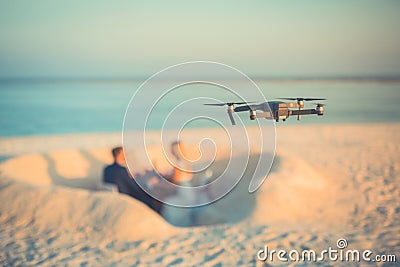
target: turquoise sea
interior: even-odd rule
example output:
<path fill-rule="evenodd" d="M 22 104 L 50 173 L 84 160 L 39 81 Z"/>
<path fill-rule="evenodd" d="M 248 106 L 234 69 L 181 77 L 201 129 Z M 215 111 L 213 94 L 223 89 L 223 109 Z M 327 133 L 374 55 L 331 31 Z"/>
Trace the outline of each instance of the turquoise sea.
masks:
<path fill-rule="evenodd" d="M 40 135 L 95 132 L 112 132 L 121 131 L 125 111 L 130 99 L 142 82 L 138 80 L 9 80 L 0 82 L 0 137 L 15 136 Z M 333 123 L 365 123 L 388 122 L 400 122 L 400 81 L 396 80 L 350 79 L 274 79 L 270 80 L 254 80 L 269 101 L 279 97 L 323 97 L 328 99 L 325 116 L 321 117 L 313 116 L 304 116 L 302 122 L 298 122 L 295 117 L 289 118 L 286 124 Z M 167 113 L 176 105 L 177 101 L 183 101 L 191 97 L 190 90 L 185 90 L 184 94 L 164 99 L 160 106 L 154 110 L 154 119 L 149 124 L 149 128 L 160 128 Z M 224 99 L 224 94 L 220 94 L 221 101 L 233 101 L 228 97 Z M 193 111 L 193 117 L 198 116 L 198 111 L 194 106 Z M 191 90 L 201 90 L 195 86 Z M 214 90 L 211 88 L 200 88 L 206 90 Z"/>

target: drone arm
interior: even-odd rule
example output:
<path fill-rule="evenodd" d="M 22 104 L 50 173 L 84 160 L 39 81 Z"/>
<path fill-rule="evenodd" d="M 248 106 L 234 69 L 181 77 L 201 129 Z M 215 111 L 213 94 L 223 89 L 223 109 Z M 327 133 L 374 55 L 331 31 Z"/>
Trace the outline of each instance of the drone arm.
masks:
<path fill-rule="evenodd" d="M 237 112 L 241 112 L 250 110 L 251 108 L 251 107 L 247 105 L 245 106 L 241 106 L 234 108 L 234 111 Z"/>
<path fill-rule="evenodd" d="M 305 115 L 318 114 L 318 112 L 314 109 L 307 109 L 303 110 L 292 110 L 290 111 L 290 115 Z"/>

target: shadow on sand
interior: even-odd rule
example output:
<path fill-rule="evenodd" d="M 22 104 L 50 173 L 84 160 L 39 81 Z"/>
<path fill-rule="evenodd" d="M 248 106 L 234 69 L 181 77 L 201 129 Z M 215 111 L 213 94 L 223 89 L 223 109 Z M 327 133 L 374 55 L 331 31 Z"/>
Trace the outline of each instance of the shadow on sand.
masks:
<path fill-rule="evenodd" d="M 95 190 L 93 191 L 103 190 L 102 179 L 102 174 L 105 163 L 98 160 L 94 157 L 88 152 L 84 150 L 80 150 L 80 152 L 89 163 L 89 168 L 85 177 L 68 178 L 60 175 L 56 168 L 56 163 L 54 159 L 48 154 L 43 154 L 43 157 L 47 160 L 48 164 L 48 173 L 54 185 L 69 187 L 74 188 L 79 188 L 89 190 Z"/>

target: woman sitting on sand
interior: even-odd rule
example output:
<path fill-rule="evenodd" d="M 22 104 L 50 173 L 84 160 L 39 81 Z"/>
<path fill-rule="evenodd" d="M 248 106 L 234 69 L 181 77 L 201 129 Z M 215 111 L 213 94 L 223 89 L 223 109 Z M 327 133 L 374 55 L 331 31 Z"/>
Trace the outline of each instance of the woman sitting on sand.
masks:
<path fill-rule="evenodd" d="M 173 164 L 174 162 L 174 168 L 168 179 L 175 184 L 186 187 L 183 189 L 178 189 L 177 193 L 165 199 L 167 203 L 185 203 L 186 206 L 191 206 L 196 204 L 201 196 L 195 191 L 193 186 L 195 186 L 193 179 L 192 168 L 189 158 L 188 151 L 182 143 L 177 141 L 171 144 L 171 152 L 174 157 Z M 161 209 L 161 215 L 170 223 L 177 226 L 192 226 L 197 224 L 198 208 L 185 208 L 168 205 L 163 205 Z M 190 190 L 191 187 L 194 190 Z"/>
<path fill-rule="evenodd" d="M 191 171 L 192 167 L 188 159 L 188 154 L 186 149 L 182 142 L 176 141 L 171 144 L 171 153 L 175 159 L 173 162 L 175 165 L 172 173 L 168 178 L 168 174 L 166 178 L 172 182 L 178 185 L 186 186 L 190 186 L 193 176 Z"/>
<path fill-rule="evenodd" d="M 156 195 L 160 196 L 164 200 L 170 197 L 178 197 L 183 198 L 182 191 L 179 195 L 174 185 L 167 185 L 164 183 L 160 183 L 160 179 L 165 179 L 174 184 L 177 185 L 188 187 L 192 186 L 192 180 L 193 176 L 191 170 L 191 165 L 187 158 L 187 153 L 185 148 L 182 142 L 176 141 L 171 144 L 171 154 L 173 155 L 174 159 L 171 160 L 173 167 L 172 171 L 167 173 L 157 170 L 157 166 L 153 171 L 148 171 L 142 176 L 138 179 L 144 180 L 151 187 L 147 187 L 152 191 L 158 191 Z"/>

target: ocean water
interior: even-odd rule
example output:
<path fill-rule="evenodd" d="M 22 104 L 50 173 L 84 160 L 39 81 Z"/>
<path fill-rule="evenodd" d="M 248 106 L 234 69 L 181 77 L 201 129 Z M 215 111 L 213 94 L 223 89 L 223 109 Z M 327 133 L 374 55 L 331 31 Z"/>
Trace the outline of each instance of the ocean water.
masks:
<path fill-rule="evenodd" d="M 125 112 L 131 98 L 140 85 L 142 81 L 112 81 L 16 81 L 0 82 L 0 137 L 15 136 L 61 134 L 95 132 L 112 132 L 121 131 Z M 324 116 L 304 116 L 302 121 L 298 122 L 295 117 L 291 117 L 285 122 L 278 122 L 287 124 L 342 123 L 400 122 L 400 81 L 330 80 L 263 80 L 255 82 L 269 101 L 279 97 L 319 97 L 328 98 Z M 194 85 L 189 89 L 179 91 L 164 98 L 154 110 L 147 128 L 156 129 L 161 128 L 166 115 L 178 104 L 192 97 L 198 96 L 200 91 L 203 96 L 215 91 L 212 85 L 205 86 Z M 237 101 L 223 92 L 217 92 L 217 98 L 222 101 Z M 193 112 L 193 117 L 198 116 L 201 109 L 195 106 L 187 112 Z M 211 107 L 215 108 L 216 112 L 225 112 L 225 108 Z M 248 113 L 239 116 L 247 119 Z M 251 121 L 245 120 L 248 125 Z M 145 105 L 149 103 L 137 103 Z M 200 124 L 196 126 L 208 126 Z M 138 131 L 142 127 L 138 125 Z"/>

